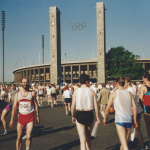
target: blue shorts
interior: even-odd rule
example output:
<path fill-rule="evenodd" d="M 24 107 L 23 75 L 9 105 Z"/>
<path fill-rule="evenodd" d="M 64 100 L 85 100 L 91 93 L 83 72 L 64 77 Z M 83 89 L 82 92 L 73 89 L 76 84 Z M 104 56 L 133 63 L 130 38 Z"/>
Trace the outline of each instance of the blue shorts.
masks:
<path fill-rule="evenodd" d="M 120 122 L 116 122 L 117 125 L 124 127 L 128 129 L 131 129 L 132 125 L 132 123 L 128 123 Z"/>

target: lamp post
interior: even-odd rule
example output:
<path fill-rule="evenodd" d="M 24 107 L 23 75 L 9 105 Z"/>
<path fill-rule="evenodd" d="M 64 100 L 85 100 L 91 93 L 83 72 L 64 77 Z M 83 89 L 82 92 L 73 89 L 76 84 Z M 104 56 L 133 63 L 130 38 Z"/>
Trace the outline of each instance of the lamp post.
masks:
<path fill-rule="evenodd" d="M 2 83 L 4 83 L 4 36 L 5 22 L 5 11 L 1 11 L 1 15 L 2 19 L 1 19 L 2 33 Z"/>

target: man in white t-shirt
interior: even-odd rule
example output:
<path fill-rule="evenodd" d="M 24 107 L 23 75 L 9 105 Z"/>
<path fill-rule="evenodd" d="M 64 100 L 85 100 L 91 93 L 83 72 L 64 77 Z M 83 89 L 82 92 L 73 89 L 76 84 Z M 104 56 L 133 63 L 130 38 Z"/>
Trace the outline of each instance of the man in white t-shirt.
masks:
<path fill-rule="evenodd" d="M 134 89 L 131 84 L 130 79 L 131 78 L 126 77 L 125 80 L 125 87 L 124 85 L 125 89 L 126 89 L 133 94 L 134 98 L 137 108 L 137 121 L 138 127 L 136 129 L 136 133 L 139 141 L 140 147 L 141 145 L 141 150 L 144 150 L 144 145 L 143 136 L 140 130 L 140 123 L 141 113 L 138 106 L 137 102 L 137 98 L 136 93 Z"/>
<path fill-rule="evenodd" d="M 5 93 L 4 86 L 1 91 L 1 100 L 4 100 L 5 96 Z"/>

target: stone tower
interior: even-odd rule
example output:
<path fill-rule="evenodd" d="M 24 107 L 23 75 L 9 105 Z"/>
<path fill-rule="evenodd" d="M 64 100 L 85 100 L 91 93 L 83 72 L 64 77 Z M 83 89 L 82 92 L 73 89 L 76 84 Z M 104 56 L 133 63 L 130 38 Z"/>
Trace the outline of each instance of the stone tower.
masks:
<path fill-rule="evenodd" d="M 106 70 L 105 69 L 105 7 L 103 2 L 100 2 L 96 3 L 96 8 L 97 12 L 96 10 L 97 16 L 97 64 L 98 78 L 98 82 L 105 83 Z"/>
<path fill-rule="evenodd" d="M 50 73 L 50 81 L 51 83 L 60 84 L 61 78 L 61 42 L 60 25 L 60 10 L 56 7 L 50 7 L 50 11 L 49 9 L 50 15 L 50 56 L 51 60 Z"/>

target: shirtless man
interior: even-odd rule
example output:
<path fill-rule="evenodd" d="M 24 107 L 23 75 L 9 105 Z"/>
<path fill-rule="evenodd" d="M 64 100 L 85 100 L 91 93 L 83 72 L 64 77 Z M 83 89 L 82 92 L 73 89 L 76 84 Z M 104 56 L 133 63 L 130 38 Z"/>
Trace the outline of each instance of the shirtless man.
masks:
<path fill-rule="evenodd" d="M 139 101 L 144 110 L 144 118 L 147 130 L 147 132 L 149 139 L 149 144 L 144 148 L 149 149 L 150 149 L 150 75 L 148 74 L 144 74 L 143 77 L 143 81 L 145 85 L 142 86 L 140 90 L 140 101 Z"/>
<path fill-rule="evenodd" d="M 104 120 L 103 121 L 104 125 L 108 126 L 107 125 L 107 117 L 109 113 L 110 108 L 114 103 L 115 113 L 115 120 L 117 132 L 120 140 L 121 144 L 120 150 L 129 150 L 127 143 L 127 142 L 129 135 L 132 124 L 132 111 L 133 109 L 133 113 L 134 127 L 137 128 L 137 121 L 136 123 L 137 115 L 137 109 L 134 98 L 131 92 L 127 91 L 124 87 L 125 83 L 125 79 L 122 77 L 120 77 L 116 79 L 116 85 L 118 89 L 112 93 L 110 95 L 107 107 L 106 107 Z"/>
<path fill-rule="evenodd" d="M 13 127 L 14 123 L 14 119 L 17 107 L 18 102 L 19 104 L 19 111 L 17 127 L 17 137 L 16 146 L 16 150 L 21 150 L 22 140 L 22 136 L 25 126 L 27 126 L 27 130 L 26 137 L 27 135 L 26 146 L 26 150 L 29 150 L 31 142 L 31 136 L 33 128 L 34 116 L 34 110 L 35 108 L 36 116 L 36 120 L 39 125 L 40 120 L 39 118 L 38 105 L 35 96 L 35 92 L 29 92 L 29 80 L 26 78 L 22 78 L 21 82 L 22 90 L 15 94 L 14 102 L 12 112 L 10 123 L 10 127 Z"/>

